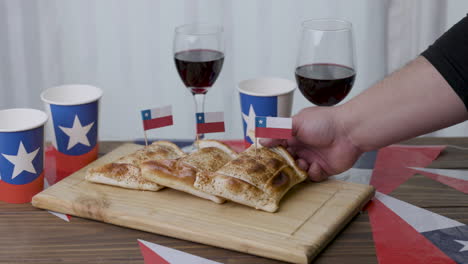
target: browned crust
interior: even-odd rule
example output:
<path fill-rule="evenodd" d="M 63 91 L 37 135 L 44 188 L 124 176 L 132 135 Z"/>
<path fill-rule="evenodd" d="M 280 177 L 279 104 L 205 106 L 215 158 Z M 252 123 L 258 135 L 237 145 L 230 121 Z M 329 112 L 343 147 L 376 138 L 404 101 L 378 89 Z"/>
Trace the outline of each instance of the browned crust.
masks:
<path fill-rule="evenodd" d="M 89 169 L 87 174 L 86 179 L 90 181 L 121 187 L 133 189 L 137 189 L 146 188 L 143 186 L 151 186 L 151 189 L 162 189 L 157 184 L 142 177 L 141 173 L 140 164 L 146 160 L 153 160 L 183 157 L 185 154 L 173 143 L 166 141 L 157 141 L 142 149 L 136 151 L 126 156 L 122 157 L 111 163 L 95 168 Z M 109 181 L 103 180 L 108 177 Z"/>
<path fill-rule="evenodd" d="M 92 169 L 90 169 L 86 177 L 87 180 L 92 182 L 116 186 L 122 187 L 130 189 L 148 190 L 157 191 L 163 187 L 156 184 L 141 177 L 141 172 L 139 167 L 129 164 L 110 163 L 100 167 Z"/>
<path fill-rule="evenodd" d="M 267 148 L 260 148 L 256 150 L 251 148 L 240 154 L 238 158 L 228 163 L 222 168 L 214 173 L 204 173 L 198 176 L 194 186 L 206 192 L 223 197 L 229 200 L 269 212 L 274 212 L 278 209 L 279 203 L 288 190 L 306 178 L 306 173 L 297 167 L 293 159 L 283 147 L 269 149 Z"/>
<path fill-rule="evenodd" d="M 213 172 L 219 169 L 237 155 L 230 147 L 218 141 L 210 140 L 201 140 L 199 143 L 200 149 L 190 154 L 175 160 L 146 161 L 141 164 L 143 177 L 158 184 L 175 189 L 193 194 L 194 195 L 220 203 L 225 201 L 224 199 L 204 192 L 194 186 L 197 176 L 199 172 Z"/>
<path fill-rule="evenodd" d="M 176 181 L 181 184 L 184 184 L 188 186 L 193 186 L 196 178 L 196 169 L 190 166 L 184 164 L 177 160 L 164 161 L 160 161 L 153 160 L 141 163 L 142 174 L 145 179 L 158 183 L 158 178 L 163 178 L 172 181 Z"/>
<path fill-rule="evenodd" d="M 215 140 L 210 140 L 204 139 L 206 140 L 199 140 L 198 142 L 198 146 L 201 148 L 212 147 L 216 147 L 223 150 L 226 153 L 230 155 L 232 159 L 236 158 L 237 156 L 237 152 L 233 150 L 230 146 L 222 142 Z"/>
<path fill-rule="evenodd" d="M 156 161 L 146 161 L 141 164 L 142 171 L 142 175 L 144 178 L 157 184 L 181 191 L 186 192 L 199 197 L 210 200 L 216 203 L 223 203 L 225 199 L 204 192 L 194 187 L 194 183 L 197 176 L 197 170 L 194 168 L 182 163 L 179 161 L 174 161 L 171 165 Z"/>
<path fill-rule="evenodd" d="M 186 164 L 195 168 L 200 171 L 215 171 L 219 169 L 228 162 L 232 160 L 231 156 L 225 152 L 221 149 L 214 147 L 207 147 L 199 149 L 199 150 L 188 155 L 180 159 L 180 162 Z"/>
<path fill-rule="evenodd" d="M 197 178 L 195 186 L 208 193 L 219 196 L 231 201 L 251 207 L 269 212 L 274 212 L 278 209 L 278 205 L 267 196 L 266 193 L 252 185 L 239 179 L 215 173 L 202 173 Z"/>

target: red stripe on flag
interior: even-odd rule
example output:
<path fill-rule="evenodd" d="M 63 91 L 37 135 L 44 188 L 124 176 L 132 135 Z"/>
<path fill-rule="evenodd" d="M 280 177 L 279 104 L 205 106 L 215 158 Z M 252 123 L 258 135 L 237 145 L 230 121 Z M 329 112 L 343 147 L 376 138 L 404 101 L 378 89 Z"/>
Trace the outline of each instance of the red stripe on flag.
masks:
<path fill-rule="evenodd" d="M 215 122 L 211 123 L 197 123 L 197 133 L 200 134 L 207 133 L 224 132 L 225 130 L 224 122 Z"/>
<path fill-rule="evenodd" d="M 138 241 L 142 255 L 143 255 L 144 261 L 145 264 L 171 264 L 155 252 L 139 241 Z"/>
<path fill-rule="evenodd" d="M 437 181 L 449 186 L 464 193 L 468 194 L 468 181 L 463 180 L 449 177 L 443 175 L 435 174 L 423 171 L 415 170 L 415 173 L 420 174 Z"/>
<path fill-rule="evenodd" d="M 432 163 L 446 146 L 422 146 L 424 147 L 414 146 L 393 145 L 379 150 L 375 164 L 374 169 L 370 183 L 372 185 L 379 191 L 385 194 L 388 194 L 405 182 L 413 175 L 416 173 L 412 170 L 405 167 L 425 167 Z"/>
<path fill-rule="evenodd" d="M 375 246 L 379 264 L 415 264 L 438 263 L 448 264 L 451 263 L 455 264 L 455 262 L 407 223 L 395 213 L 378 200 L 374 199 L 368 208 L 369 216 L 372 229 Z"/>
<path fill-rule="evenodd" d="M 90 152 L 81 155 L 76 156 L 68 155 L 64 154 L 60 152 L 52 146 L 47 147 L 45 153 L 45 175 L 50 185 L 54 184 L 64 178 L 86 166 L 93 161 L 97 159 L 98 155 L 98 143 Z"/>
<path fill-rule="evenodd" d="M 258 127 L 256 127 L 255 131 L 255 135 L 256 137 L 267 138 L 286 139 L 291 138 L 292 136 L 292 129 L 278 128 Z"/>
<path fill-rule="evenodd" d="M 23 203 L 27 203 L 31 202 L 32 197 L 43 190 L 44 182 L 44 172 L 33 181 L 29 183 L 21 185 L 15 185 L 7 183 L 3 181 L 0 181 L 0 200 L 9 203 L 19 204 Z"/>
<path fill-rule="evenodd" d="M 146 130 L 163 127 L 173 125 L 173 117 L 172 115 L 170 116 L 165 116 L 163 117 L 146 120 L 143 120 L 144 131 L 145 130 Z"/>

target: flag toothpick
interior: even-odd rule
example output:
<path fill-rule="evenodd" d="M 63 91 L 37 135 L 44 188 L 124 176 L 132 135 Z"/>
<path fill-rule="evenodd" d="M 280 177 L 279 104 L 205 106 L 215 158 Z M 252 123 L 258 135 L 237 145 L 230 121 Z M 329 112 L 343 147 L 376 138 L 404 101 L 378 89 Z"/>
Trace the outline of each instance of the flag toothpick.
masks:
<path fill-rule="evenodd" d="M 209 133 L 224 132 L 225 130 L 224 117 L 224 113 L 222 112 L 198 112 L 200 113 L 196 113 L 196 143 L 198 150 L 199 148 L 199 135 L 202 134 Z"/>
<path fill-rule="evenodd" d="M 259 138 L 255 137 L 255 142 L 254 146 L 255 150 L 255 156 L 257 156 L 257 145 L 258 139 Z"/>
<path fill-rule="evenodd" d="M 292 137 L 292 118 L 276 117 L 269 117 L 255 116 L 255 137 L 281 139 L 288 139 Z"/>
<path fill-rule="evenodd" d="M 147 147 L 148 146 L 148 142 L 146 130 L 144 130 L 144 134 L 145 146 Z"/>
<path fill-rule="evenodd" d="M 222 112 L 202 112 L 200 113 L 196 113 L 197 131 L 197 135 L 200 134 L 210 133 L 223 132 L 225 131 L 224 117 L 224 113 Z"/>
<path fill-rule="evenodd" d="M 276 117 L 267 117 L 255 116 L 255 143 L 254 141 L 255 148 L 255 155 L 257 155 L 257 144 L 258 138 L 268 138 L 283 139 L 287 139 L 292 137 L 292 118 Z"/>
<path fill-rule="evenodd" d="M 145 145 L 148 146 L 148 140 L 146 131 L 152 129 L 164 127 L 173 125 L 172 105 L 167 105 L 165 106 L 159 107 L 151 109 L 143 110 L 141 112 L 143 123 L 144 137 L 145 141 Z"/>

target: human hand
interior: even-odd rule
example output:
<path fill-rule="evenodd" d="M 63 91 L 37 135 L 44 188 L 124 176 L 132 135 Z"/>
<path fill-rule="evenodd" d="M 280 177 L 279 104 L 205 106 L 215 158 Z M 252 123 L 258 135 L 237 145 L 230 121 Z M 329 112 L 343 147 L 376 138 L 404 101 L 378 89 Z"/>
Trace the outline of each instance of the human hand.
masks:
<path fill-rule="evenodd" d="M 350 140 L 341 122 L 339 113 L 336 107 L 310 107 L 304 109 L 293 117 L 293 137 L 287 140 L 269 139 L 261 139 L 260 142 L 263 146 L 271 147 L 279 145 L 286 147 L 296 160 L 299 167 L 305 170 L 313 181 L 322 181 L 328 177 L 342 172 L 352 167 L 362 153 Z"/>

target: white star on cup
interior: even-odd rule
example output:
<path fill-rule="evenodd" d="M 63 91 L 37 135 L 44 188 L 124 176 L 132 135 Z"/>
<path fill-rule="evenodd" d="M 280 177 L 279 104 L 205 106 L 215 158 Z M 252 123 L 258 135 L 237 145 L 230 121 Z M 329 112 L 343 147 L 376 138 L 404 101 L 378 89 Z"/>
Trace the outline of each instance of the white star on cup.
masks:
<path fill-rule="evenodd" d="M 90 143 L 87 137 L 87 134 L 90 130 L 94 124 L 94 122 L 92 122 L 86 126 L 82 126 L 80 121 L 77 115 L 75 115 L 75 118 L 73 124 L 71 128 L 68 128 L 60 126 L 59 127 L 65 134 L 69 136 L 69 140 L 68 144 L 67 149 L 68 150 L 72 148 L 76 145 L 80 143 L 86 146 L 90 146 Z"/>
<path fill-rule="evenodd" d="M 8 161 L 14 165 L 14 171 L 13 169 L 12 179 L 16 178 L 16 177 L 24 171 L 27 171 L 32 173 L 36 173 L 36 171 L 33 164 L 32 163 L 38 152 L 40 148 L 40 147 L 33 151 L 29 153 L 25 149 L 23 144 L 21 140 L 16 155 L 12 155 L 2 154 Z"/>
<path fill-rule="evenodd" d="M 246 132 L 247 137 L 248 137 L 253 141 L 255 141 L 254 133 L 255 129 L 255 120 L 256 114 L 254 110 L 253 105 L 250 105 L 249 112 L 249 114 L 247 115 L 243 113 L 242 114 L 243 118 L 247 125 Z"/>

